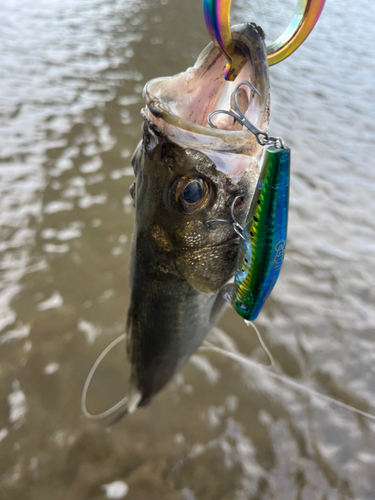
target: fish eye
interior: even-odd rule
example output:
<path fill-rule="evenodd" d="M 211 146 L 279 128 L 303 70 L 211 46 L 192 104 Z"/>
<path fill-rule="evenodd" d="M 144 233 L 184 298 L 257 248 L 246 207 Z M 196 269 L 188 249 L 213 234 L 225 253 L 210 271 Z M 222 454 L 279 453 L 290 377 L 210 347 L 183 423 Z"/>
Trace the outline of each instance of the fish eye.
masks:
<path fill-rule="evenodd" d="M 186 203 L 190 205 L 198 203 L 201 199 L 202 197 L 203 191 L 202 187 L 198 181 L 194 179 L 188 183 L 183 192 L 183 198 L 185 202 Z"/>
<path fill-rule="evenodd" d="M 202 209 L 206 204 L 209 197 L 210 191 L 209 185 L 204 179 L 196 177 L 183 177 L 178 182 L 176 189 L 176 200 L 179 206 L 183 211 L 191 213 L 197 212 L 197 211 Z"/>

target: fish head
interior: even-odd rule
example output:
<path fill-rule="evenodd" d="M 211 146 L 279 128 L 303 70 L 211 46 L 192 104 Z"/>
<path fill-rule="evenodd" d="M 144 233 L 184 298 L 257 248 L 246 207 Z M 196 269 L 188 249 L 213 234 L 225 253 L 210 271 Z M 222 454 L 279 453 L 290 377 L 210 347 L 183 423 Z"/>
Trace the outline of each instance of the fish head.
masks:
<path fill-rule="evenodd" d="M 219 170 L 213 160 L 201 151 L 177 145 L 153 125 L 145 122 L 143 140 L 133 158 L 136 179 L 133 191 L 136 207 L 135 238 L 139 239 L 138 252 L 146 249 L 152 258 L 148 260 L 148 266 L 179 275 L 198 291 L 203 293 L 216 294 L 223 287 L 233 274 L 240 241 L 238 234 L 233 230 L 231 222 L 231 207 L 236 196 L 240 196 L 235 207 L 236 220 L 244 222 L 251 199 L 253 176 L 250 172 L 244 176 L 231 178 Z"/>
<path fill-rule="evenodd" d="M 269 116 L 269 78 L 264 35 L 261 29 L 250 23 L 233 28 L 233 36 L 244 57 L 243 67 L 235 83 L 224 80 L 225 58 L 218 48 L 212 43 L 203 51 L 194 67 L 174 77 L 155 79 L 146 85 L 144 92 L 147 107 L 141 111 L 144 120 L 143 138 L 134 154 L 132 162 L 136 177 L 133 189 L 136 211 L 134 239 L 140 243 L 134 246 L 134 252 L 147 251 L 148 257 L 142 260 L 159 271 L 178 275 L 197 291 L 207 294 L 217 294 L 234 274 L 240 242 L 240 238 L 233 228 L 231 210 L 235 198 L 239 197 L 233 209 L 236 221 L 241 225 L 245 223 L 257 182 L 263 151 L 256 138 L 232 118 L 224 114 L 213 117 L 216 128 L 211 128 L 207 121 L 210 113 L 219 109 L 228 110 L 232 108 L 235 88 L 242 81 L 252 82 L 262 96 L 257 95 L 246 86 L 241 87 L 237 95 L 237 101 L 242 113 L 257 127 L 267 131 Z"/>

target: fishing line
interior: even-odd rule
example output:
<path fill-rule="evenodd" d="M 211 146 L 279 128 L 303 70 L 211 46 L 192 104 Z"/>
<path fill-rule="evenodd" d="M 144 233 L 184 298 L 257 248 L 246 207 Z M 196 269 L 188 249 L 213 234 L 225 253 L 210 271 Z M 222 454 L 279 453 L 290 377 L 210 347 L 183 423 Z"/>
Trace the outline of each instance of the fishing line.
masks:
<path fill-rule="evenodd" d="M 114 347 L 120 342 L 126 338 L 126 334 L 122 334 L 110 344 L 104 350 L 97 359 L 91 369 L 88 375 L 83 388 L 81 399 L 81 409 L 84 415 L 88 418 L 94 420 L 99 420 L 111 415 L 116 411 L 127 403 L 128 399 L 129 398 L 125 397 L 113 406 L 107 410 L 99 414 L 94 415 L 89 413 L 86 406 L 86 402 L 88 389 L 92 379 L 99 365 L 104 358 L 111 350 Z"/>
<path fill-rule="evenodd" d="M 259 370 L 266 373 L 270 376 L 289 385 L 295 389 L 327 401 L 328 402 L 336 405 L 375 421 L 375 415 L 366 412 L 342 402 L 296 382 L 289 377 L 272 372 L 266 367 L 242 355 L 228 351 L 216 346 L 206 340 L 200 348 L 202 350 L 209 350 L 221 354 L 238 362 Z"/>
<path fill-rule="evenodd" d="M 375 421 L 375 415 L 368 413 L 303 385 L 284 375 L 280 375 L 270 370 L 275 367 L 275 361 L 271 353 L 265 343 L 259 331 L 253 322 L 249 321 L 245 321 L 247 326 L 252 326 L 256 333 L 259 341 L 268 356 L 270 361 L 270 365 L 263 365 L 254 361 L 243 355 L 228 351 L 217 346 L 206 340 L 198 350 L 203 350 L 215 352 L 248 366 L 262 371 L 277 380 L 281 381 L 297 390 L 311 395 L 365 417 L 371 420 Z M 88 375 L 83 388 L 81 399 L 81 409 L 86 418 L 94 420 L 100 420 L 111 415 L 123 406 L 128 402 L 128 397 L 124 398 L 107 410 L 99 414 L 94 415 L 89 413 L 86 406 L 87 392 L 93 377 L 99 365 L 106 355 L 120 342 L 126 338 L 126 334 L 122 334 L 104 349 L 95 362 Z M 126 408 L 119 414 L 109 426 L 111 428 L 123 419 L 128 412 Z"/>
<path fill-rule="evenodd" d="M 252 326 L 256 333 L 259 341 L 261 345 L 266 353 L 270 361 L 270 363 L 267 367 L 267 365 L 262 365 L 267 368 L 272 369 L 275 365 L 275 361 L 271 353 L 263 340 L 263 339 L 259 331 L 253 322 L 245 320 L 245 324 L 248 326 Z"/>

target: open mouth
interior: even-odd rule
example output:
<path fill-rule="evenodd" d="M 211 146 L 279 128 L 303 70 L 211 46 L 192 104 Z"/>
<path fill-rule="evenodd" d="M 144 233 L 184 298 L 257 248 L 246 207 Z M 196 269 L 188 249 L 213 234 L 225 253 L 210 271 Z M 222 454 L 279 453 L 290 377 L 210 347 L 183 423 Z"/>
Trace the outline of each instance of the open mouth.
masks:
<path fill-rule="evenodd" d="M 243 54 L 244 65 L 235 82 L 225 81 L 224 74 L 226 59 L 219 49 L 212 43 L 207 46 L 200 55 L 195 65 L 184 72 L 172 77 L 160 78 L 151 81 L 145 86 L 144 93 L 147 107 L 144 111 L 148 119 L 154 121 L 156 125 L 167 133 L 172 133 L 175 141 L 185 144 L 195 144 L 196 149 L 240 153 L 252 156 L 259 155 L 260 149 L 254 136 L 231 116 L 220 114 L 214 116 L 211 121 L 217 128 L 211 128 L 207 122 L 212 111 L 234 109 L 233 95 L 238 83 L 249 82 L 259 91 L 260 96 L 256 95 L 248 86 L 242 86 L 237 94 L 238 106 L 246 118 L 259 129 L 267 131 L 269 118 L 269 86 L 268 67 L 264 42 L 264 35 L 261 29 L 252 24 L 234 27 L 232 33 L 237 45 Z"/>

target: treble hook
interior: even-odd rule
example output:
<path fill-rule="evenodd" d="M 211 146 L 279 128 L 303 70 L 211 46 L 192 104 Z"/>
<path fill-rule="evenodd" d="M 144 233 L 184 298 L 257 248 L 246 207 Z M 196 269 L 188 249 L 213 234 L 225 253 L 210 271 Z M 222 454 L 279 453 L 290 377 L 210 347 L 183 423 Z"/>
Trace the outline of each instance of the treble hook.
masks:
<path fill-rule="evenodd" d="M 245 116 L 242 112 L 239 106 L 238 101 L 238 94 L 240 87 L 244 85 L 248 86 L 251 90 L 259 96 L 262 96 L 259 92 L 249 81 L 244 81 L 237 85 L 234 91 L 233 96 L 235 110 L 231 109 L 229 111 L 223 110 L 217 110 L 210 113 L 207 120 L 209 125 L 213 128 L 218 129 L 212 122 L 212 117 L 218 114 L 225 114 L 230 116 L 242 125 L 246 127 L 256 138 L 259 145 L 264 146 L 269 145 L 273 145 L 277 147 L 283 147 L 283 142 L 281 138 L 277 137 L 269 136 L 268 133 L 255 127 Z"/>
<path fill-rule="evenodd" d="M 250 242 L 249 239 L 244 236 L 244 228 L 236 221 L 234 213 L 234 208 L 238 199 L 241 199 L 241 196 L 237 195 L 234 199 L 231 206 L 231 215 L 232 221 L 230 221 L 223 219 L 212 219 L 205 222 L 206 227 L 210 229 L 213 229 L 211 225 L 211 223 L 216 222 L 224 223 L 232 225 L 233 230 L 238 234 L 242 240 L 248 243 Z"/>

